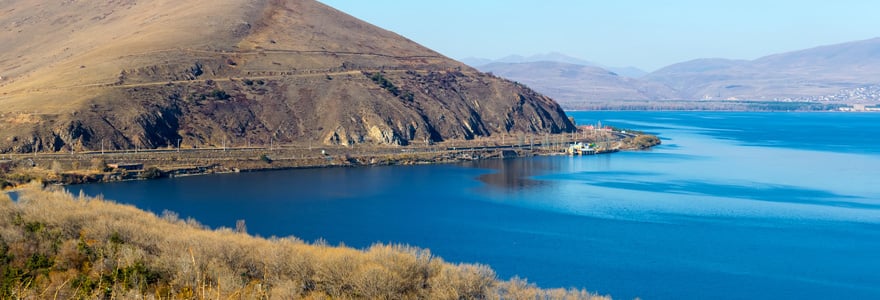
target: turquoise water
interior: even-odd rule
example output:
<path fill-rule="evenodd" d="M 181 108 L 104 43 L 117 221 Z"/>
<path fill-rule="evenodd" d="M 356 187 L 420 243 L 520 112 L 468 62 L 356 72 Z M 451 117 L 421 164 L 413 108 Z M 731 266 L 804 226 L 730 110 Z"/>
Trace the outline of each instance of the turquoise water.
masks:
<path fill-rule="evenodd" d="M 330 243 L 364 248 L 375 242 L 405 243 L 431 249 L 436 254 L 455 262 L 478 262 L 491 265 L 503 279 L 518 275 L 545 287 L 579 287 L 620 298 L 668 299 L 815 298 L 854 299 L 880 299 L 880 192 L 876 178 L 880 171 L 880 114 L 816 113 L 647 112 L 572 112 L 579 123 L 601 122 L 619 127 L 637 129 L 659 134 L 665 144 L 650 151 L 583 157 L 546 157 L 483 161 L 456 165 L 296 170 L 183 178 L 70 187 L 154 211 L 172 210 L 212 226 L 233 226 L 238 219 L 246 220 L 249 232 L 265 236 L 295 235 L 306 240 L 326 239 Z"/>

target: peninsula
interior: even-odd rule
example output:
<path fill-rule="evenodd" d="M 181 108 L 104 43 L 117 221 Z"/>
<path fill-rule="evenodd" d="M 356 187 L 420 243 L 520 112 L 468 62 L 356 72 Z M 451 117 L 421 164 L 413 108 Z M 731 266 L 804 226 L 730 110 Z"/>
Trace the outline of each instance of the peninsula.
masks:
<path fill-rule="evenodd" d="M 623 142 L 629 135 L 592 136 L 578 129 L 555 101 L 519 83 L 479 71 L 399 36 L 312 0 L 233 0 L 148 3 L 134 0 L 100 4 L 80 2 L 37 3 L 22 0 L 9 3 L 13 8 L 0 17 L 0 41 L 0 130 L 0 172 L 7 187 L 38 178 L 48 183 L 74 183 L 284 168 L 441 162 L 502 156 L 561 152 L 568 144 L 578 141 Z"/>
<path fill-rule="evenodd" d="M 46 184 L 71 184 L 133 180 L 220 173 L 257 171 L 277 169 L 444 163 L 460 161 L 542 155 L 565 155 L 573 143 L 594 144 L 593 155 L 622 150 L 638 150 L 647 149 L 661 143 L 660 139 L 655 136 L 635 131 L 610 128 L 593 129 L 583 126 L 578 132 L 567 134 L 528 135 L 524 134 L 471 140 L 453 140 L 435 144 L 400 146 L 375 146 L 371 145 L 349 146 L 318 146 L 298 144 L 277 144 L 270 147 L 230 145 L 222 148 L 179 148 L 89 151 L 85 152 L 17 154 L 0 154 L 0 187 L 11 188 L 36 181 Z"/>

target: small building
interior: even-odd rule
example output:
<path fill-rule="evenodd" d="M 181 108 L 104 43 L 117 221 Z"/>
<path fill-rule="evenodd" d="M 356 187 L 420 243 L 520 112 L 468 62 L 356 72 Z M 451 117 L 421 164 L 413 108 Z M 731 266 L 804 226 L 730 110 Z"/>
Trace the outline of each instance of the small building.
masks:
<path fill-rule="evenodd" d="M 567 151 L 569 155 L 591 155 L 596 153 L 596 149 L 591 145 L 585 144 L 581 142 L 577 142 L 569 146 L 568 150 Z"/>
<path fill-rule="evenodd" d="M 136 171 L 143 170 L 144 165 L 141 163 L 108 163 L 107 166 L 114 169 L 117 169 L 129 171 Z"/>

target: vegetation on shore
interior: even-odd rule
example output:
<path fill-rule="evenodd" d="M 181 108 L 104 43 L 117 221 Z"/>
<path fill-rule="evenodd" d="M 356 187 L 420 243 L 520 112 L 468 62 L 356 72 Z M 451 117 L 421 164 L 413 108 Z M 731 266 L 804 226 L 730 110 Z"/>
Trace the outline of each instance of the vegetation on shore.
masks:
<path fill-rule="evenodd" d="M 259 238 L 247 234 L 244 222 L 239 222 L 235 228 L 208 229 L 191 219 L 183 220 L 172 213 L 164 213 L 161 217 L 130 206 L 118 204 L 98 198 L 72 195 L 62 190 L 47 190 L 35 185 L 21 189 L 15 202 L 6 193 L 0 194 L 0 299 L 113 299 L 117 298 L 156 299 L 330 299 L 608 299 L 582 290 L 570 289 L 541 289 L 521 279 L 499 280 L 491 269 L 484 265 L 448 263 L 431 254 L 429 250 L 400 245 L 377 244 L 362 250 L 342 246 L 334 247 L 320 242 L 309 244 L 295 238 Z"/>
<path fill-rule="evenodd" d="M 623 142 L 631 148 L 642 150 L 648 149 L 654 146 L 661 144 L 661 141 L 659 137 L 652 135 L 645 134 L 641 134 L 634 137 L 625 139 Z"/>
<path fill-rule="evenodd" d="M 524 156 L 564 154 L 569 145 L 575 142 L 596 143 L 603 149 L 618 150 L 642 150 L 660 144 L 660 138 L 633 130 L 615 129 L 611 131 L 582 131 L 576 134 L 536 135 L 516 135 L 486 139 L 450 141 L 441 144 L 379 147 L 373 146 L 323 146 L 314 148 L 310 145 L 287 145 L 270 148 L 252 147 L 185 149 L 146 149 L 130 151 L 120 151 L 68 153 L 57 152 L 26 154 L 5 154 L 0 157 L 0 189 L 11 188 L 36 180 L 49 184 L 73 184 L 158 178 L 162 177 L 231 172 L 299 168 L 426 164 Z M 117 168 L 119 163 L 140 164 L 142 169 L 131 169 Z"/>

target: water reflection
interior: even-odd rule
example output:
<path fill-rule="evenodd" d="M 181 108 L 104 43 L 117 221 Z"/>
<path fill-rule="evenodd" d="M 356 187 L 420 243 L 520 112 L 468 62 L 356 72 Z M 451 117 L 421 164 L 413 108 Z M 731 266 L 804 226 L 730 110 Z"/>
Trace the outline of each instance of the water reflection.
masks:
<path fill-rule="evenodd" d="M 611 169 L 611 155 L 595 155 L 597 156 L 553 157 L 535 157 L 477 161 L 464 163 L 463 166 L 473 168 L 493 170 L 491 173 L 481 175 L 476 178 L 491 188 L 507 192 L 520 192 L 540 188 L 546 188 L 557 183 L 552 180 L 545 180 L 544 176 L 558 176 L 585 170 L 599 170 L 603 171 Z"/>
<path fill-rule="evenodd" d="M 532 179 L 531 177 L 552 173 L 566 168 L 564 160 L 540 158 L 534 158 L 532 159 L 513 159 L 487 160 L 471 162 L 465 165 L 469 167 L 493 170 L 494 172 L 478 176 L 478 180 L 492 187 L 511 192 L 515 192 L 545 186 L 550 183 L 546 181 Z"/>

